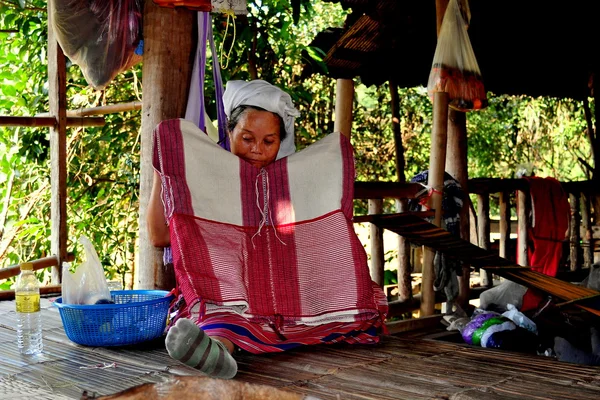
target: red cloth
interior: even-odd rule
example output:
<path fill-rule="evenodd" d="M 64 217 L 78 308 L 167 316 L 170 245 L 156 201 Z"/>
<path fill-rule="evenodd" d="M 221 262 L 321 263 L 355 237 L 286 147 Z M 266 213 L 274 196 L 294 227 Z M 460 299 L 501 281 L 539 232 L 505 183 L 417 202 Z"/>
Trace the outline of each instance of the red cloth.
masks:
<path fill-rule="evenodd" d="M 533 219 L 531 228 L 528 235 L 531 244 L 528 248 L 529 263 L 533 270 L 551 276 L 556 276 L 562 255 L 563 242 L 566 237 L 570 219 L 570 208 L 567 195 L 559 181 L 553 178 L 527 177 L 530 189 Z M 543 297 L 540 292 L 529 289 L 524 296 L 523 300 L 522 311 L 536 308 Z"/>
<path fill-rule="evenodd" d="M 381 288 L 373 285 L 369 272 L 366 253 L 353 228 L 354 156 L 349 140 L 341 134 L 332 134 L 298 153 L 276 161 L 260 170 L 216 145 L 193 124 L 180 120 L 169 120 L 161 123 L 154 132 L 154 165 L 162 178 L 162 196 L 170 232 L 173 260 L 178 286 L 188 307 L 186 313 L 203 328 L 210 324 L 220 336 L 229 338 L 237 345 L 249 351 L 272 351 L 271 341 L 311 344 L 330 342 L 332 334 L 347 334 L 358 331 L 352 340 L 365 343 L 378 342 L 376 335 L 360 335 L 367 328 L 381 328 L 388 307 Z M 256 339 L 250 345 L 239 338 L 249 336 L 223 326 L 245 327 Z"/>

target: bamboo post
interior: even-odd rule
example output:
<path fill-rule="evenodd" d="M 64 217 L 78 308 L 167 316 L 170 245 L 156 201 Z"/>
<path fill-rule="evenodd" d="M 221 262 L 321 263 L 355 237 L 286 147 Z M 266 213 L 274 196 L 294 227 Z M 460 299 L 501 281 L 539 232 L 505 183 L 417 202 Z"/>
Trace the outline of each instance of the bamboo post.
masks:
<path fill-rule="evenodd" d="M 583 255 L 583 268 L 590 268 L 593 263 L 592 232 L 592 228 L 590 206 L 590 200 L 589 195 L 585 192 L 581 192 L 581 219 L 583 235 L 582 239 Z"/>
<path fill-rule="evenodd" d="M 478 225 L 478 239 L 479 247 L 490 251 L 490 228 L 489 205 L 489 194 L 487 193 L 477 195 L 478 203 L 477 201 L 478 209 L 477 215 Z M 480 279 L 482 287 L 493 287 L 493 280 L 492 273 L 483 269 L 480 269 Z"/>
<path fill-rule="evenodd" d="M 406 183 L 404 150 L 400 126 L 399 103 L 398 90 L 397 86 L 392 79 L 390 84 L 392 123 L 394 138 L 396 160 L 396 175 L 398 183 Z M 410 258 L 410 247 L 408 242 L 402 235 L 397 235 L 398 268 L 397 272 L 398 290 L 398 300 L 402 301 L 406 301 L 412 298 L 412 284 Z M 407 199 L 396 199 L 396 208 L 399 213 L 408 210 Z"/>
<path fill-rule="evenodd" d="M 428 208 L 435 210 L 435 214 L 433 223 L 437 226 L 441 226 L 442 210 L 442 197 L 447 140 L 448 102 L 448 93 L 444 92 L 435 92 L 433 100 L 433 120 L 430 157 L 428 177 L 428 186 L 433 190 L 428 202 Z M 431 315 L 434 313 L 435 305 L 435 294 L 433 289 L 434 273 L 434 250 L 428 248 L 424 248 L 424 259 L 422 275 L 422 300 L 420 310 L 420 317 Z"/>
<path fill-rule="evenodd" d="M 370 223 L 370 239 L 371 249 L 370 253 L 371 257 L 370 271 L 372 280 L 380 286 L 383 287 L 384 283 L 384 272 L 385 262 L 383 236 L 383 229 L 378 227 L 376 224 Z M 381 214 L 383 211 L 383 199 L 369 199 L 368 204 L 368 214 Z"/>
<path fill-rule="evenodd" d="M 500 192 L 499 203 L 499 232 L 500 236 L 499 243 L 499 253 L 500 257 L 507 258 L 508 256 L 508 244 L 510 237 L 511 222 L 510 217 L 510 196 L 508 192 L 504 191 Z"/>
<path fill-rule="evenodd" d="M 66 129 L 67 123 L 66 110 L 67 106 L 66 93 L 66 63 L 64 54 L 58 43 L 52 27 L 52 12 L 50 4 L 48 4 L 48 81 L 49 111 L 55 122 L 50 128 L 51 200 L 51 252 L 56 256 L 58 266 L 52 267 L 51 282 L 58 285 L 61 281 L 61 264 L 67 257 L 67 241 L 68 237 L 67 222 L 67 144 Z"/>
<path fill-rule="evenodd" d="M 581 266 L 579 262 L 580 231 L 579 198 L 580 200 L 579 192 L 572 193 L 569 193 L 569 200 L 571 216 L 570 223 L 570 271 L 577 271 L 581 269 Z"/>
<path fill-rule="evenodd" d="M 335 110 L 334 131 L 339 132 L 349 138 L 351 135 L 353 113 L 352 115 L 354 94 L 354 83 L 352 79 L 338 79 L 336 86 L 336 99 Z"/>
<path fill-rule="evenodd" d="M 470 233 L 469 202 L 468 201 L 468 176 L 467 155 L 468 149 L 466 123 L 466 113 L 450 109 L 448 113 L 448 126 L 447 153 L 445 169 L 451 175 L 458 181 L 465 195 L 465 200 L 459 214 L 460 218 L 460 232 L 461 238 L 469 239 Z M 462 274 L 458 277 L 459 289 L 459 294 L 457 302 L 464 309 L 468 303 L 469 299 L 470 283 L 470 265 L 463 262 L 462 269 Z"/>
<path fill-rule="evenodd" d="M 524 266 L 528 266 L 527 238 L 529 225 L 528 212 L 528 198 L 529 194 L 521 190 L 517 191 L 517 214 L 518 218 L 517 247 L 517 264 Z"/>
<path fill-rule="evenodd" d="M 163 120 L 183 117 L 185 112 L 190 76 L 193 63 L 193 32 L 195 12 L 182 8 L 171 9 L 157 6 L 152 0 L 146 0 L 143 19 L 144 45 L 143 79 L 144 89 L 141 130 L 140 204 L 139 268 L 134 273 L 134 287 L 141 289 L 172 289 L 175 284 L 173 271 L 164 269 L 162 258 L 162 251 L 152 246 L 149 240 L 146 221 L 147 207 L 151 191 L 153 177 L 152 156 L 152 133 L 157 124 Z"/>

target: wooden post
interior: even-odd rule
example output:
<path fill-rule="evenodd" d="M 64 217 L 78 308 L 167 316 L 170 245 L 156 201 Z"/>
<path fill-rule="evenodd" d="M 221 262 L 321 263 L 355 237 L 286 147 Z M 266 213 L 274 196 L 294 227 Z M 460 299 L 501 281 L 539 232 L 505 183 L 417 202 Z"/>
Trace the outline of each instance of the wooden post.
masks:
<path fill-rule="evenodd" d="M 502 191 L 504 192 L 500 192 L 499 207 L 499 212 L 500 216 L 499 225 L 500 240 L 499 241 L 499 255 L 504 258 L 508 258 L 508 245 L 510 237 L 511 222 L 510 217 L 510 196 L 508 192 Z"/>
<path fill-rule="evenodd" d="M 433 191 L 428 203 L 429 208 L 435 210 L 435 214 L 433 223 L 437 226 L 441 226 L 442 208 L 442 198 L 447 140 L 448 102 L 448 93 L 444 92 L 435 92 L 433 102 L 433 120 L 430 157 L 428 177 L 428 185 Z M 435 294 L 433 289 L 434 273 L 434 251 L 429 248 L 424 248 L 424 261 L 422 275 L 422 300 L 420 310 L 420 317 L 431 315 L 434 313 L 435 303 Z"/>
<path fill-rule="evenodd" d="M 335 119 L 334 122 L 334 131 L 339 132 L 349 138 L 351 136 L 353 113 L 354 83 L 352 79 L 338 79 L 336 89 Z"/>
<path fill-rule="evenodd" d="M 468 240 L 470 236 L 470 226 L 468 190 L 468 176 L 467 155 L 468 149 L 466 123 L 466 113 L 450 109 L 448 110 L 448 130 L 446 166 L 445 167 L 446 171 L 458 181 L 465 195 L 465 200 L 459 214 L 460 218 L 460 232 L 461 238 Z M 462 275 L 458 277 L 459 287 L 459 294 L 457 302 L 464 310 L 467 305 L 469 300 L 470 282 L 470 265 L 463 262 L 462 271 Z"/>
<path fill-rule="evenodd" d="M 151 191 L 154 170 L 152 166 L 152 133 L 157 124 L 166 119 L 184 117 L 194 53 L 193 42 L 193 19 L 196 13 L 184 8 L 173 9 L 156 6 L 152 0 L 146 0 L 143 19 L 144 43 L 143 82 L 144 87 L 142 113 L 141 140 L 140 195 L 140 238 L 138 267 L 135 272 L 134 287 L 141 289 L 172 289 L 175 284 L 173 271 L 164 269 L 162 259 L 162 251 L 152 246 L 149 240 L 146 222 L 146 211 Z"/>
<path fill-rule="evenodd" d="M 581 267 L 579 261 L 580 232 L 579 197 L 579 192 L 569 193 L 569 200 L 571 216 L 570 225 L 570 271 L 578 271 Z"/>
<path fill-rule="evenodd" d="M 488 250 L 490 249 L 490 228 L 489 205 L 489 194 L 487 193 L 477 195 L 478 203 L 477 201 L 478 209 L 477 215 L 478 225 L 478 239 L 479 247 Z M 480 269 L 480 279 L 482 287 L 493 287 L 493 280 L 492 273 L 484 270 L 485 269 Z"/>
<path fill-rule="evenodd" d="M 407 240 L 398 234 L 397 239 L 398 265 L 397 275 L 398 287 L 398 301 L 407 301 L 412 298 L 412 280 L 411 275 L 412 269 L 410 263 L 410 246 Z M 406 183 L 404 150 L 400 126 L 399 104 L 398 89 L 394 81 L 390 81 L 391 107 L 396 160 L 396 174 L 398 183 Z M 406 199 L 396 199 L 396 208 L 398 212 L 404 212 L 408 210 L 408 204 Z"/>
<path fill-rule="evenodd" d="M 589 195 L 585 192 L 581 192 L 581 219 L 583 235 L 582 239 L 583 255 L 583 268 L 590 268 L 593 263 L 592 232 L 592 228 L 590 206 L 590 200 Z"/>
<path fill-rule="evenodd" d="M 517 214 L 518 218 L 517 249 L 517 264 L 524 266 L 528 266 L 527 238 L 529 225 L 528 210 L 529 200 L 528 202 L 529 193 L 519 190 L 517 193 Z"/>
<path fill-rule="evenodd" d="M 379 227 L 376 224 L 370 223 L 370 237 L 371 249 L 370 253 L 371 257 L 370 270 L 372 280 L 383 287 L 384 283 L 384 272 L 385 262 L 383 236 L 383 229 Z M 368 214 L 381 214 L 383 211 L 383 199 L 369 199 L 368 204 Z"/>
<path fill-rule="evenodd" d="M 67 257 L 67 241 L 68 237 L 67 222 L 67 143 L 66 132 L 67 120 L 66 113 L 67 109 L 66 92 L 66 63 L 64 54 L 57 41 L 52 26 L 52 10 L 48 4 L 48 83 L 49 109 L 51 116 L 56 119 L 55 125 L 50 128 L 51 189 L 51 250 L 57 259 L 58 266 L 52 268 L 51 280 L 53 284 L 59 284 L 61 280 L 62 263 Z"/>

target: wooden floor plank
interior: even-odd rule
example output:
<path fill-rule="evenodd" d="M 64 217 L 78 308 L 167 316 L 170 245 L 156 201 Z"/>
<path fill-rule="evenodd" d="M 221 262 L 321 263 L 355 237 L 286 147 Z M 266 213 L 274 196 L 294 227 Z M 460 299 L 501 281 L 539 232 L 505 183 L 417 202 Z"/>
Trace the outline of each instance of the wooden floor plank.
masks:
<path fill-rule="evenodd" d="M 588 400 L 600 398 L 600 367 L 562 363 L 544 356 L 481 348 L 459 343 L 410 337 L 384 336 L 378 345 L 337 345 L 304 347 L 280 353 L 254 355 L 244 352 L 236 353 L 239 369 L 235 380 L 255 384 L 263 384 L 325 400 L 451 399 L 455 400 L 538 399 L 577 399 Z M 23 386 L 24 398 L 34 400 L 59 399 L 79 399 L 84 390 L 94 395 L 107 395 L 146 383 L 159 383 L 178 376 L 203 376 L 200 372 L 171 359 L 165 350 L 163 338 L 135 346 L 117 347 L 88 347 L 75 344 L 66 337 L 59 314 L 44 299 L 44 353 L 33 358 L 19 355 L 16 346 L 14 303 L 0 302 L 0 398 L 14 399 L 15 387 Z"/>

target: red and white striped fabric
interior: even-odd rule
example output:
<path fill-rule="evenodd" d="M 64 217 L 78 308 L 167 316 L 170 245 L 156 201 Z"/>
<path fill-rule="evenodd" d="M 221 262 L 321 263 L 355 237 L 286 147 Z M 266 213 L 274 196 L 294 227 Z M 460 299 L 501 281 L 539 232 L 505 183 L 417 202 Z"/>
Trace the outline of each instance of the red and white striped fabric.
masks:
<path fill-rule="evenodd" d="M 260 170 L 218 146 L 191 122 L 178 119 L 165 121 L 158 125 L 154 134 L 154 165 L 162 178 L 162 197 L 170 230 L 173 259 L 178 286 L 188 307 L 187 314 L 201 322 L 210 320 L 214 324 L 216 315 L 227 323 L 227 315 L 233 321 L 275 327 L 278 338 L 302 325 L 310 329 L 329 324 L 338 328 L 342 323 L 353 329 L 366 325 L 380 327 L 388 306 L 384 295 L 370 279 L 365 251 L 352 226 L 354 171 L 353 151 L 348 139 L 342 135 L 334 133 L 299 152 L 279 160 Z"/>

